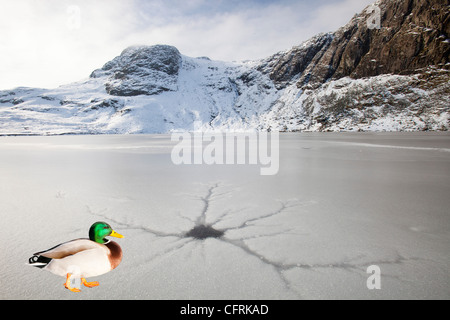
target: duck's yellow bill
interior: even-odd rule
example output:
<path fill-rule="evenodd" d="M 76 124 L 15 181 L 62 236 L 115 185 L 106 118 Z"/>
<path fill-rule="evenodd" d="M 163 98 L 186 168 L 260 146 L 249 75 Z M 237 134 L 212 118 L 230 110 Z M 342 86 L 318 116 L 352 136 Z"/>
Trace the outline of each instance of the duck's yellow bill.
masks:
<path fill-rule="evenodd" d="M 124 236 L 118 233 L 113 230 L 111 234 L 109 236 L 115 237 L 118 238 L 124 238 Z"/>

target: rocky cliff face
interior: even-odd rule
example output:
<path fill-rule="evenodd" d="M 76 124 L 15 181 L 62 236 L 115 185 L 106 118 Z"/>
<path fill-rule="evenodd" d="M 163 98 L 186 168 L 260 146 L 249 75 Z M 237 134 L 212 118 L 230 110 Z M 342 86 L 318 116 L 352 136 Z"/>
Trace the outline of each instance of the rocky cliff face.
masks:
<path fill-rule="evenodd" d="M 385 131 L 450 130 L 450 73 L 449 0 L 379 0 L 374 4 L 379 10 L 379 28 L 372 28 L 373 8 L 368 8 L 334 33 L 321 34 L 285 52 L 281 52 L 260 61 L 241 63 L 228 63 L 184 56 L 175 47 L 162 45 L 130 47 L 124 50 L 122 54 L 92 73 L 89 79 L 52 90 L 21 88 L 0 92 L 0 134 L 129 133 L 165 133 L 175 130 L 193 129 L 193 123 L 203 123 L 203 130 L 244 130 L 249 129 L 291 131 Z"/>
<path fill-rule="evenodd" d="M 431 65 L 444 66 L 448 63 L 448 58 L 450 54 L 450 42 L 449 38 L 450 28 L 450 7 L 447 0 L 380 0 L 355 17 L 346 25 L 334 33 L 319 36 L 299 47 L 295 47 L 286 53 L 273 56 L 271 63 L 260 67 L 263 71 L 270 74 L 270 78 L 279 85 L 285 84 L 287 79 L 292 79 L 297 75 L 297 84 L 299 88 L 309 85 L 315 88 L 329 80 L 336 80 L 347 76 L 357 79 L 385 74 L 411 74 Z M 376 13 L 375 7 L 380 9 L 380 28 L 369 28 L 368 24 Z"/>
<path fill-rule="evenodd" d="M 115 96 L 155 95 L 165 91 L 177 91 L 177 77 L 179 69 L 181 65 L 181 54 L 175 47 L 160 45 L 155 46 L 137 46 L 128 48 L 122 52 L 120 56 L 107 63 L 100 69 L 94 71 L 91 75 L 92 78 L 108 77 L 105 83 L 105 88 L 108 93 Z"/>

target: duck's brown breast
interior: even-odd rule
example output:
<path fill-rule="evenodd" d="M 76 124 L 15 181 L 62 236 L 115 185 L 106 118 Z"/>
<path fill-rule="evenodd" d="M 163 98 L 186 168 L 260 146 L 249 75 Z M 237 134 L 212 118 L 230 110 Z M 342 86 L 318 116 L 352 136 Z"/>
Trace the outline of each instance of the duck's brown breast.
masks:
<path fill-rule="evenodd" d="M 110 241 L 106 244 L 105 244 L 108 249 L 110 250 L 109 259 L 111 265 L 111 269 L 113 269 L 117 267 L 120 263 L 123 255 L 121 247 L 115 242 L 114 241 Z"/>

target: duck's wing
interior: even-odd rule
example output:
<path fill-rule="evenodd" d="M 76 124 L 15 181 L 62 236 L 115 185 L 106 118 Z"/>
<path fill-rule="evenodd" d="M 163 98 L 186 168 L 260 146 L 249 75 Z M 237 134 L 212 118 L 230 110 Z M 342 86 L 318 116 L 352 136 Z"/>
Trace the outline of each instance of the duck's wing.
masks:
<path fill-rule="evenodd" d="M 95 242 L 88 239 L 76 239 L 70 241 L 59 244 L 56 246 L 44 251 L 34 253 L 34 256 L 40 256 L 53 259 L 61 259 L 74 254 L 87 250 L 93 249 L 97 249 L 102 247 L 101 245 Z"/>

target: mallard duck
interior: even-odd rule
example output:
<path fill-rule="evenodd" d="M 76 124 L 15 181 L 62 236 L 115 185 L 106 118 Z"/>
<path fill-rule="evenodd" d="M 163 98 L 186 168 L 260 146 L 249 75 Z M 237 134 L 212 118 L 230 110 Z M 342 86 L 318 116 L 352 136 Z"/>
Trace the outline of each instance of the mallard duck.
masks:
<path fill-rule="evenodd" d="M 81 279 L 81 283 L 87 287 L 94 287 L 100 284 L 96 281 L 87 283 L 86 278 L 104 274 L 116 268 L 120 263 L 122 259 L 122 251 L 120 246 L 115 242 L 104 238 L 108 236 L 122 238 L 123 236 L 114 231 L 108 223 L 104 222 L 96 222 L 89 228 L 89 239 L 85 238 L 73 240 L 59 244 L 47 250 L 35 253 L 29 260 L 29 265 L 47 270 L 57 275 L 66 277 L 65 287 L 73 292 L 80 292 L 80 289 L 71 286 L 71 276 L 79 276 Z"/>

